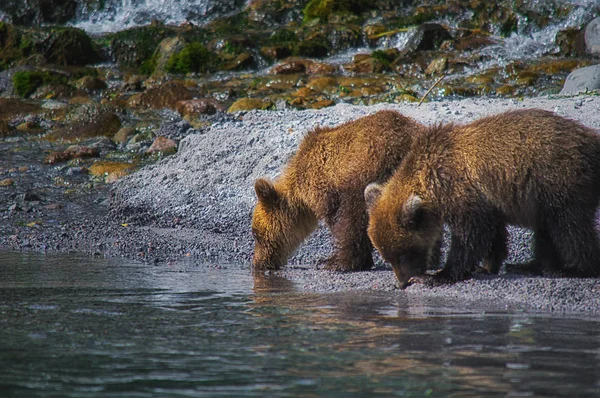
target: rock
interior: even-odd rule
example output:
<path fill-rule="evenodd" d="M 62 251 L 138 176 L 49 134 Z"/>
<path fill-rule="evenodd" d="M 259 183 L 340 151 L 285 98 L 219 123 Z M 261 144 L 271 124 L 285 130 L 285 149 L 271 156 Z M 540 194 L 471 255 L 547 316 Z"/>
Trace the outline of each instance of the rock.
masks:
<path fill-rule="evenodd" d="M 62 152 L 54 152 L 48 155 L 44 161 L 44 163 L 49 164 L 53 164 L 66 161 L 77 158 L 81 159 L 86 158 L 97 157 L 101 155 L 99 149 L 85 146 L 77 145 L 72 145 Z"/>
<path fill-rule="evenodd" d="M 335 105 L 335 101 L 329 99 L 325 99 L 316 102 L 310 105 L 309 108 L 314 109 L 321 109 L 327 107 L 333 106 Z"/>
<path fill-rule="evenodd" d="M 118 144 L 126 142 L 129 138 L 137 133 L 136 129 L 132 127 L 124 127 L 118 130 L 118 131 L 113 138 L 113 141 Z"/>
<path fill-rule="evenodd" d="M 191 116 L 199 114 L 211 115 L 216 113 L 217 109 L 216 105 L 216 100 L 212 99 L 208 99 L 200 99 L 180 101 L 177 104 L 177 110 L 182 117 Z"/>
<path fill-rule="evenodd" d="M 177 109 L 177 103 L 180 101 L 193 99 L 194 93 L 187 88 L 183 83 L 176 81 L 171 81 L 157 87 L 149 88 L 138 96 L 134 96 L 130 101 L 130 106 L 137 107 L 157 109 L 167 108 L 175 110 Z"/>
<path fill-rule="evenodd" d="M 46 139 L 51 140 L 66 140 L 68 141 L 101 136 L 113 137 L 121 127 L 120 119 L 113 112 L 104 112 L 94 117 L 89 121 L 84 119 L 82 120 L 78 120 L 65 127 L 57 129 L 46 135 Z"/>
<path fill-rule="evenodd" d="M 135 167 L 133 164 L 124 162 L 119 162 L 97 161 L 89 168 L 89 172 L 94 176 L 99 177 L 103 177 L 107 180 L 110 176 L 110 181 L 114 181 L 125 175 L 129 174 Z"/>
<path fill-rule="evenodd" d="M 269 108 L 274 105 L 270 100 L 265 101 L 257 98 L 242 98 L 233 103 L 227 111 L 229 113 L 233 113 L 243 111 L 247 111 L 257 109 L 265 109 Z"/>
<path fill-rule="evenodd" d="M 333 74 L 337 72 L 338 68 L 332 65 L 318 62 L 306 59 L 294 58 L 289 58 L 272 68 L 269 73 L 274 75 L 285 74 L 307 74 L 311 75 L 316 74 Z"/>
<path fill-rule="evenodd" d="M 435 23 L 424 23 L 417 28 L 412 34 L 407 43 L 403 52 L 413 53 L 421 51 L 435 50 L 446 40 L 451 40 L 452 38 L 446 29 L 442 25 Z"/>
<path fill-rule="evenodd" d="M 256 67 L 256 63 L 252 55 L 246 52 L 240 54 L 233 60 L 224 64 L 222 69 L 227 71 L 240 70 L 248 69 Z"/>
<path fill-rule="evenodd" d="M 75 82 L 75 87 L 82 90 L 87 91 L 96 91 L 108 88 L 107 87 L 106 83 L 102 80 L 96 77 L 90 76 L 85 76 Z"/>
<path fill-rule="evenodd" d="M 272 59 L 280 60 L 290 56 L 291 54 L 291 49 L 287 46 L 282 45 L 278 46 L 270 46 L 262 47 L 260 50 L 261 55 L 267 58 Z"/>
<path fill-rule="evenodd" d="M 571 28 L 557 32 L 555 39 L 555 43 L 558 48 L 558 56 L 564 57 L 577 56 L 582 56 L 586 54 L 584 31 L 577 28 Z"/>
<path fill-rule="evenodd" d="M 54 110 L 59 110 L 68 108 L 68 104 L 62 101 L 52 100 L 44 100 L 41 106 L 43 109 Z"/>
<path fill-rule="evenodd" d="M 14 180 L 10 178 L 5 178 L 7 179 L 0 180 L 0 187 L 6 187 L 14 185 Z"/>
<path fill-rule="evenodd" d="M 439 57 L 439 58 L 434 59 L 428 66 L 425 71 L 425 73 L 429 75 L 438 74 L 443 72 L 446 70 L 448 62 L 447 63 L 447 58 L 443 57 Z"/>
<path fill-rule="evenodd" d="M 311 89 L 318 92 L 335 92 L 337 89 L 337 80 L 335 77 L 325 76 L 310 78 L 306 86 Z"/>
<path fill-rule="evenodd" d="M 153 57 L 156 61 L 156 65 L 154 69 L 153 73 L 165 73 L 165 68 L 167 63 L 171 56 L 180 52 L 184 48 L 186 44 L 183 40 L 178 37 L 169 37 L 162 40 L 157 47 Z"/>
<path fill-rule="evenodd" d="M 162 136 L 158 136 L 154 141 L 150 147 L 144 153 L 149 154 L 160 152 L 164 154 L 172 154 L 176 152 L 178 146 L 177 142 L 172 139 Z"/>
<path fill-rule="evenodd" d="M 586 26 L 584 36 L 585 46 L 587 53 L 596 56 L 600 56 L 600 17 L 593 20 Z"/>
<path fill-rule="evenodd" d="M 567 77 L 560 93 L 561 95 L 573 94 L 600 89 L 600 64 L 578 69 L 577 69 L 570 73 Z"/>
<path fill-rule="evenodd" d="M 89 148 L 97 150 L 101 152 L 108 152 L 116 149 L 116 145 L 115 144 L 110 138 L 106 137 L 101 137 L 89 142 L 85 143 Z"/>

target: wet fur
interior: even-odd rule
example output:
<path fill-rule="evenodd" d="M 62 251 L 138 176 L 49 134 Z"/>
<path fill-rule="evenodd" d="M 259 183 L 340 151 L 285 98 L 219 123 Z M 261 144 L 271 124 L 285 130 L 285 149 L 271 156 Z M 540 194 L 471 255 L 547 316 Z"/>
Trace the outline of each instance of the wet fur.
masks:
<path fill-rule="evenodd" d="M 496 273 L 507 256 L 507 224 L 531 228 L 534 233 L 534 259 L 530 265 L 536 270 L 556 270 L 573 276 L 598 276 L 600 272 L 600 248 L 594 220 L 600 196 L 600 138 L 596 132 L 576 122 L 546 111 L 533 109 L 509 112 L 481 119 L 466 126 L 442 125 L 432 127 L 416 141 L 402 164 L 370 206 L 369 235 L 383 257 L 395 263 L 406 284 L 411 276 L 422 274 L 422 268 L 405 256 L 407 252 L 428 250 L 441 226 L 446 223 L 451 231 L 451 241 L 446 265 L 438 278 L 455 281 L 467 278 L 480 262 Z M 420 198 L 419 216 L 412 217 L 406 209 L 406 202 L 415 195 Z M 404 255 L 404 264 L 397 260 Z"/>
<path fill-rule="evenodd" d="M 371 243 L 366 233 L 368 221 L 363 193 L 367 184 L 376 181 L 382 182 L 388 179 L 398 166 L 412 143 L 412 137 L 424 130 L 422 125 L 393 111 L 382 111 L 333 128 L 317 128 L 307 134 L 280 177 L 272 183 L 265 179 L 258 179 L 255 185 L 258 201 L 253 214 L 253 231 L 255 238 L 255 250 L 253 263 L 256 268 L 277 269 L 286 263 L 289 256 L 316 228 L 318 220 L 323 220 L 331 231 L 334 242 L 334 251 L 326 266 L 331 269 L 353 271 L 370 269 L 373 264 Z"/>

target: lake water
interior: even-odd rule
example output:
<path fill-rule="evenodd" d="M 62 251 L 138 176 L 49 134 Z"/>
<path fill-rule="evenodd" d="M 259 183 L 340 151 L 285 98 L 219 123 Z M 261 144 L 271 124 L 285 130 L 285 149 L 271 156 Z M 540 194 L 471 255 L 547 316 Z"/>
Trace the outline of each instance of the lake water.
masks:
<path fill-rule="evenodd" d="M 476 309 L 458 312 L 440 302 L 420 302 L 406 297 L 404 292 L 360 292 L 329 294 L 301 293 L 290 281 L 275 277 L 254 279 L 247 267 L 186 262 L 151 266 L 125 260 L 105 259 L 72 254 L 55 255 L 0 253 L 0 397 L 91 397 L 272 396 L 285 397 L 329 396 L 472 397 L 539 396 L 600 397 L 600 319 L 520 313 L 491 313 Z"/>

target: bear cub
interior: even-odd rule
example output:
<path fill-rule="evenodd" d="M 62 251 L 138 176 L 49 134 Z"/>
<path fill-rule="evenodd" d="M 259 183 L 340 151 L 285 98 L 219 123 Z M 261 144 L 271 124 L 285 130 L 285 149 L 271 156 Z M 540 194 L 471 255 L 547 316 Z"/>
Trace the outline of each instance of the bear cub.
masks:
<path fill-rule="evenodd" d="M 258 201 L 253 212 L 252 233 L 255 241 L 253 266 L 258 269 L 279 269 L 293 252 L 316 228 L 319 220 L 323 220 L 331 231 L 334 243 L 334 252 L 326 264 L 328 269 L 351 271 L 370 269 L 373 264 L 371 243 L 366 232 L 368 220 L 363 193 L 366 186 L 372 182 L 383 182 L 389 178 L 400 163 L 411 145 L 413 138 L 424 130 L 424 126 L 394 111 L 385 110 L 332 128 L 316 128 L 304 137 L 295 153 L 280 176 L 273 182 L 263 178 L 256 180 L 255 189 Z"/>
<path fill-rule="evenodd" d="M 364 190 L 370 218 L 368 233 L 374 245 L 386 261 L 390 262 L 402 287 L 406 287 L 411 277 L 423 274 L 426 259 L 446 223 L 452 233 L 446 266 L 431 282 L 451 282 L 467 278 L 479 263 L 496 274 L 507 255 L 507 224 L 531 228 L 534 234 L 534 260 L 528 265 L 538 272 L 545 269 L 558 270 L 565 274 L 584 277 L 600 275 L 600 253 L 598 237 L 595 227 L 595 215 L 600 197 L 600 136 L 594 131 L 576 122 L 543 110 L 530 109 L 509 112 L 484 118 L 467 125 L 439 125 L 428 128 L 426 133 L 416 138 L 411 149 L 398 169 L 385 185 L 371 184 Z"/>

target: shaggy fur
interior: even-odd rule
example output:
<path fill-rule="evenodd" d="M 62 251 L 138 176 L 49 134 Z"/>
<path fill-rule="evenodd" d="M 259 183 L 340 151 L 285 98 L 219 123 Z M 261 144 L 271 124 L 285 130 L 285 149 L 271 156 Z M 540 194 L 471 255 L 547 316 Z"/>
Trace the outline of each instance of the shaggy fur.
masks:
<path fill-rule="evenodd" d="M 423 135 L 417 138 L 402 164 L 385 186 L 371 185 L 364 191 L 370 213 L 369 236 L 384 258 L 391 263 L 402 286 L 406 286 L 411 277 L 423 273 L 423 259 L 427 257 L 444 223 L 451 229 L 451 242 L 445 269 L 435 278 L 438 282 L 460 280 L 468 277 L 480 261 L 492 272 L 497 272 L 507 255 L 507 224 L 531 228 L 534 233 L 534 259 L 530 266 L 536 270 L 550 269 L 577 276 L 598 276 L 600 272 L 600 248 L 594 220 L 600 196 L 600 135 L 578 123 L 546 111 L 533 109 L 509 112 L 481 119 L 466 126 L 445 125 L 432 127 Z"/>
<path fill-rule="evenodd" d="M 289 256 L 312 232 L 318 224 L 318 220 L 323 220 L 330 229 L 334 240 L 334 254 L 326 263 L 329 269 L 353 271 L 372 268 L 372 246 L 366 232 L 368 220 L 363 193 L 368 183 L 386 181 L 398 166 L 411 145 L 413 138 L 425 129 L 422 125 L 393 111 L 381 111 L 372 115 L 332 128 L 317 128 L 307 134 L 280 177 L 274 183 L 262 178 L 256 181 L 255 186 L 258 202 L 254 210 L 252 228 L 255 244 L 253 266 L 259 269 L 277 269 L 286 263 Z"/>

